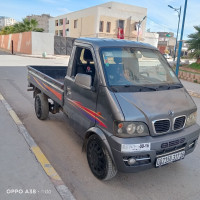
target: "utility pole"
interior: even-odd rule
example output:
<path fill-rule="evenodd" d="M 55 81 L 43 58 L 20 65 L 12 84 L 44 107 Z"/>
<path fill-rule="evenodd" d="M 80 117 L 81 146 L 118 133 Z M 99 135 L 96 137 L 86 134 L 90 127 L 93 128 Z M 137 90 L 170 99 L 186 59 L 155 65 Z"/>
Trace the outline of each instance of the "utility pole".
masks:
<path fill-rule="evenodd" d="M 139 41 L 139 30 L 141 25 L 144 20 L 145 20 L 146 16 L 145 15 L 141 22 L 139 19 L 137 34 L 137 41 Z"/>
<path fill-rule="evenodd" d="M 183 38 L 184 27 L 186 14 L 187 6 L 187 0 L 185 0 L 185 3 L 183 16 L 182 27 L 180 40 L 179 45 L 178 54 L 176 68 L 176 74 L 178 78 L 179 69 L 180 61 L 181 53 Z"/>
<path fill-rule="evenodd" d="M 175 51 L 173 60 L 175 61 L 177 48 L 178 42 L 179 26 L 180 24 L 181 8 L 181 5 L 179 9 L 175 8 L 170 5 L 167 6 L 174 10 L 178 13 L 178 25 L 176 38 Z"/>
<path fill-rule="evenodd" d="M 131 22 L 132 16 L 130 16 L 129 20 L 130 18 L 129 29 L 129 40 L 131 36 Z"/>

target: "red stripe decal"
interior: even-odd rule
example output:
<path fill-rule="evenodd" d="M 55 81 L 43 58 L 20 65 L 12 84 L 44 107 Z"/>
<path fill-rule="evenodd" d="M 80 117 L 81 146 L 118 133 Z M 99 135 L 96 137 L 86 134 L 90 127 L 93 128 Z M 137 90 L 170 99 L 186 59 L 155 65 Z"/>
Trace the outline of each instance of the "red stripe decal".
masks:
<path fill-rule="evenodd" d="M 45 91 L 46 89 L 42 86 L 42 82 L 41 84 L 34 76 L 33 78 L 39 86 L 43 88 Z"/>
<path fill-rule="evenodd" d="M 97 113 L 83 106 L 82 105 L 80 102 L 75 101 L 68 99 L 72 105 L 79 108 L 85 112 L 90 116 L 96 120 L 99 124 L 101 126 L 107 128 L 107 126 L 97 117 L 100 117 L 104 119 L 104 118 Z"/>
<path fill-rule="evenodd" d="M 62 94 L 61 94 L 53 89 L 47 85 L 43 83 L 46 88 L 51 92 L 60 100 L 62 100 Z"/>

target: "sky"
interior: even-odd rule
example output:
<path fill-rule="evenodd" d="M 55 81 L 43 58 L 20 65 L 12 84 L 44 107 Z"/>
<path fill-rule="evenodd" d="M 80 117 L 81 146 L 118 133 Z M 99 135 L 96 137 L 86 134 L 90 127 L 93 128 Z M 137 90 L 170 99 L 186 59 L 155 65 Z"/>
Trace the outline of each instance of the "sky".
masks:
<path fill-rule="evenodd" d="M 93 6 L 103 3 L 110 2 L 106 0 L 6 0 L 0 0 L 0 16 L 4 16 L 11 17 L 19 21 L 20 21 L 28 15 L 37 14 L 49 14 L 54 17 L 60 15 L 75 11 Z M 182 7 L 182 14 L 183 14 L 185 0 L 115 0 L 113 1 L 129 4 L 147 8 L 147 18 L 146 29 L 150 29 L 151 32 L 165 31 L 166 32 L 174 32 L 176 37 L 176 33 L 178 24 L 178 16 L 176 12 L 167 6 L 170 5 L 176 8 Z M 193 26 L 200 25 L 200 0 L 188 0 L 188 4 L 187 8 L 185 26 L 183 38 L 186 39 L 188 35 L 195 32 Z M 182 21 L 183 15 L 181 16 L 180 31 L 182 26 Z"/>

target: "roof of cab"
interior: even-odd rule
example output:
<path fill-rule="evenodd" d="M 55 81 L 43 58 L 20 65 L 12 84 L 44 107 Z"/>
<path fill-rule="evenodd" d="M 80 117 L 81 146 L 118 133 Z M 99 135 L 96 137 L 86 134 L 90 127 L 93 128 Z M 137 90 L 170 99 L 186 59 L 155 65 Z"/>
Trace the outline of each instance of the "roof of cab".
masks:
<path fill-rule="evenodd" d="M 116 39 L 98 38 L 79 38 L 74 41 L 77 43 L 83 43 L 92 45 L 94 48 L 109 47 L 136 47 L 152 49 L 156 50 L 158 49 L 149 44 L 145 43 L 137 42 L 128 40 Z"/>

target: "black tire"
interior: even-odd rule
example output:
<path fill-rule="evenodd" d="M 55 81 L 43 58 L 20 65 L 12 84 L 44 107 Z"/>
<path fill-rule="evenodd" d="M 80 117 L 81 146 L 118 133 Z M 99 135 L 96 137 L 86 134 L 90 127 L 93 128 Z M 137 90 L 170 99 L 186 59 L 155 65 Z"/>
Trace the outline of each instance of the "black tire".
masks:
<path fill-rule="evenodd" d="M 49 114 L 49 104 L 47 96 L 41 93 L 40 93 L 36 95 L 35 100 L 35 112 L 38 119 L 43 120 L 47 119 Z"/>
<path fill-rule="evenodd" d="M 94 134 L 90 136 L 87 143 L 87 158 L 89 166 L 94 176 L 101 180 L 109 180 L 113 178 L 117 173 L 116 167 L 115 166 L 103 142 L 100 138 L 100 137 L 95 134 Z"/>

